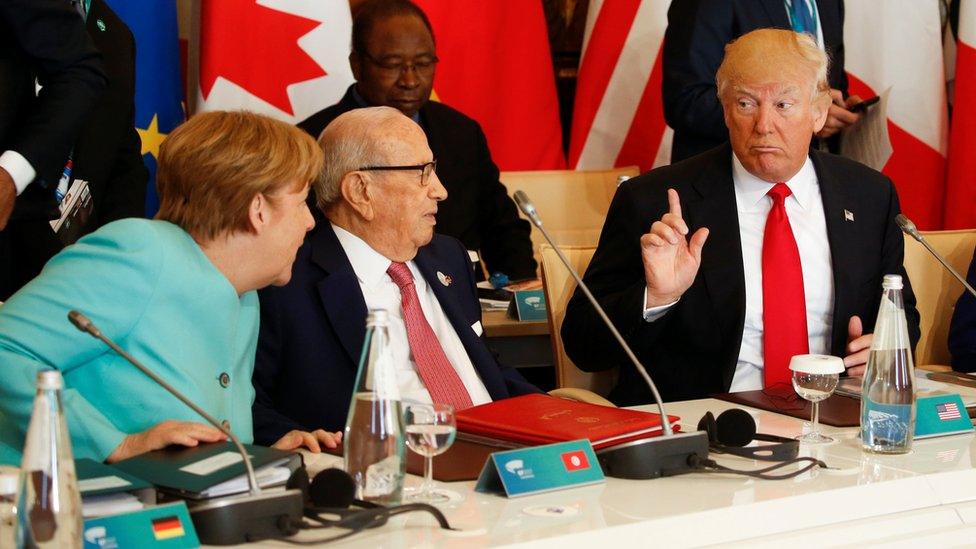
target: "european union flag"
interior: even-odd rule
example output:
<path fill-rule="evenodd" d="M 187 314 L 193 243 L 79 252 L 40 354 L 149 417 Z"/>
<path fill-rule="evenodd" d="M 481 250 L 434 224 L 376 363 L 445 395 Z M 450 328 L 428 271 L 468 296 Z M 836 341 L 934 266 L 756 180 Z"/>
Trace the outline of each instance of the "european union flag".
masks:
<path fill-rule="evenodd" d="M 165 136 L 186 119 L 182 103 L 183 89 L 180 67 L 180 51 L 175 0 L 107 0 L 108 4 L 129 27 L 134 35 L 136 46 L 135 124 L 141 139 L 143 159 L 150 173 L 146 202 L 146 215 L 151 218 L 159 208 L 155 179 L 159 147 Z"/>

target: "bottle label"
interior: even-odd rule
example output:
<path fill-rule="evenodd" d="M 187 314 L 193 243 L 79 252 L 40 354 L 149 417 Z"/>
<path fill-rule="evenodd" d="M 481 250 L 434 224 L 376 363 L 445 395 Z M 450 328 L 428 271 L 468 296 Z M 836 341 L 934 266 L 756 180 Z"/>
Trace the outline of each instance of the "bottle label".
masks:
<path fill-rule="evenodd" d="M 911 434 L 911 424 L 912 404 L 885 404 L 876 402 L 864 395 L 864 415 L 862 419 L 862 434 L 863 444 L 880 447 L 897 446 L 902 446 L 906 444 Z"/>
<path fill-rule="evenodd" d="M 371 465 L 367 468 L 364 492 L 365 498 L 375 498 L 385 496 L 393 493 L 397 488 L 400 477 L 400 458 L 396 455 L 391 455 L 378 462 Z"/>

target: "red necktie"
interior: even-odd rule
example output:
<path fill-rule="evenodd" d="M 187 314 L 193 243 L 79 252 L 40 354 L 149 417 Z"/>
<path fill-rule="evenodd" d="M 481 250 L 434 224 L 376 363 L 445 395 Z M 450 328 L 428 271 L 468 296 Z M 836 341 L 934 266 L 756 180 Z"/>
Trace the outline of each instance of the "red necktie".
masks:
<path fill-rule="evenodd" d="M 450 403 L 458 411 L 472 406 L 472 401 L 459 376 L 448 359 L 435 334 L 425 317 L 418 298 L 413 277 L 407 265 L 394 261 L 386 271 L 400 290 L 403 317 L 412 354 L 419 373 L 434 403 Z"/>
<path fill-rule="evenodd" d="M 785 207 L 785 200 L 792 192 L 786 184 L 779 181 L 767 194 L 773 199 L 773 205 L 768 215 L 765 227 L 762 254 L 764 384 L 767 388 L 780 383 L 792 384 L 789 363 L 792 356 L 809 353 L 805 300 L 801 263 L 797 244 L 791 228 Z"/>

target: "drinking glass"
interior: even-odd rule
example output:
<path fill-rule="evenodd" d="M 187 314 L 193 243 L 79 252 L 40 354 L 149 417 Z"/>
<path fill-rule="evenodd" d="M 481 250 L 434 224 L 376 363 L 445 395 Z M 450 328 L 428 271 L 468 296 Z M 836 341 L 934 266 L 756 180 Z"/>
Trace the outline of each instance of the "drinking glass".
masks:
<path fill-rule="evenodd" d="M 840 373 L 845 370 L 842 358 L 824 355 L 798 355 L 791 358 L 790 367 L 792 374 L 792 383 L 795 391 L 802 398 L 812 403 L 811 431 L 796 438 L 800 441 L 810 444 L 821 444 L 833 442 L 833 439 L 820 433 L 819 422 L 819 402 L 831 396 L 838 384 Z"/>
<path fill-rule="evenodd" d="M 425 457 L 424 480 L 420 489 L 407 494 L 407 501 L 427 503 L 442 503 L 450 500 L 449 496 L 435 490 L 432 475 L 432 458 L 446 451 L 454 441 L 456 434 L 455 412 L 451 405 L 438 403 L 430 404 L 412 403 L 405 405 L 404 419 L 406 427 L 406 445 L 413 451 Z"/>

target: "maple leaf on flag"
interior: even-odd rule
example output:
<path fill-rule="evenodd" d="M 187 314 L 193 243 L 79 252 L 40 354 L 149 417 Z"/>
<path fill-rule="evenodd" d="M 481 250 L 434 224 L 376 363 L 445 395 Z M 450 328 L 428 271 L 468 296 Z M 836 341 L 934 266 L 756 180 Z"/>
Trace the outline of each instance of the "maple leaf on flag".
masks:
<path fill-rule="evenodd" d="M 298 44 L 298 40 L 319 25 L 318 21 L 280 11 L 257 4 L 257 0 L 209 0 L 202 3 L 201 27 L 200 62 L 200 85 L 204 100 L 208 97 L 218 77 L 222 77 L 290 115 L 295 115 L 286 89 L 289 85 L 323 76 L 327 74 Z"/>

